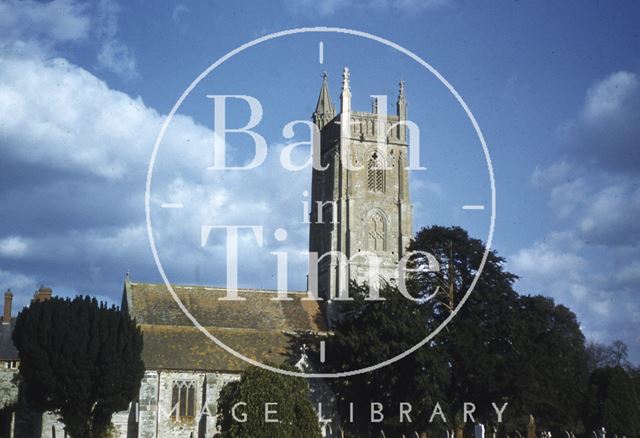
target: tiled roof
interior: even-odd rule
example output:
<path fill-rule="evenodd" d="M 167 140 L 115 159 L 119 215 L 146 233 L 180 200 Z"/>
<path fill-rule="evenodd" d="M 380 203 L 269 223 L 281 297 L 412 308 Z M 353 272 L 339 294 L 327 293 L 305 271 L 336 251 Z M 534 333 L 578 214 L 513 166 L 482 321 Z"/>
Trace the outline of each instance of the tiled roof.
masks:
<path fill-rule="evenodd" d="M 239 294 L 246 301 L 230 301 L 218 300 L 226 295 L 226 289 L 197 286 L 174 286 L 174 290 L 184 305 L 203 327 L 226 345 L 244 355 L 260 362 L 280 363 L 284 360 L 292 340 L 292 334 L 299 332 L 322 332 L 326 330 L 323 316 L 318 302 L 304 299 L 308 294 L 299 292 L 290 293 L 291 301 L 273 301 L 277 295 L 276 291 L 240 289 Z M 143 357 L 147 369 L 197 370 L 210 371 L 240 371 L 249 364 L 224 350 L 198 330 L 179 308 L 164 284 L 149 284 L 126 281 L 122 305 L 142 328 L 144 340 Z"/>
<path fill-rule="evenodd" d="M 11 318 L 10 323 L 8 324 L 0 323 L 0 360 L 16 360 L 19 358 L 17 350 L 13 343 L 12 338 L 12 334 L 15 323 L 16 318 Z"/>
<path fill-rule="evenodd" d="M 245 369 L 249 364 L 224 350 L 207 337 L 194 326 L 176 326 L 140 324 L 144 337 L 143 360 L 147 369 L 161 370 L 165 369 L 176 370 L 196 370 L 226 372 L 236 372 Z M 226 329 L 207 327 L 210 333 L 229 347 L 254 360 L 264 363 L 278 364 L 286 360 L 291 337 L 283 332 L 234 329 Z"/>
<path fill-rule="evenodd" d="M 271 299 L 277 296 L 275 291 L 241 289 L 238 294 L 247 301 L 224 301 L 218 299 L 226 296 L 226 289 L 197 286 L 172 286 L 181 301 L 202 326 L 208 326 L 224 328 L 238 328 L 262 330 L 277 330 L 286 331 L 307 330 L 320 331 L 324 330 L 324 322 L 318 302 L 302 299 L 308 297 L 306 293 L 290 293 L 291 301 L 275 301 Z M 128 282 L 125 286 L 126 303 L 129 313 L 141 324 L 150 324 L 188 326 L 193 326 L 192 322 L 185 316 L 174 300 L 164 284 L 148 284 Z"/>

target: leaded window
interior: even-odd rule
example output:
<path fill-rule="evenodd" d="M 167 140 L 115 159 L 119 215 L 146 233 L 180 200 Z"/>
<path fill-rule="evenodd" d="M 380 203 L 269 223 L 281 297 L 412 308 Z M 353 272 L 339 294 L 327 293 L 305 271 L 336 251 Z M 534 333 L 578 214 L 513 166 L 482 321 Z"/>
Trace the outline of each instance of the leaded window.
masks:
<path fill-rule="evenodd" d="M 172 393 L 172 418 L 176 421 L 192 420 L 195 416 L 195 381 L 191 380 L 177 380 L 173 382 Z"/>

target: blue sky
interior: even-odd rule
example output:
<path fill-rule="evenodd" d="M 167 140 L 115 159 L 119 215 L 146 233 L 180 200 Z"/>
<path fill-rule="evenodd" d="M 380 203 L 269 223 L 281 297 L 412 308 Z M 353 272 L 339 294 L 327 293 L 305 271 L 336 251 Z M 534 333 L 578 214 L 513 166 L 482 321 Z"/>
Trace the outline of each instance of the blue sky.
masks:
<path fill-rule="evenodd" d="M 13 289 L 18 306 L 26 303 L 39 284 L 52 286 L 56 294 L 90 293 L 117 303 L 126 271 L 137 281 L 160 281 L 146 239 L 143 204 L 146 169 L 154 141 L 164 117 L 190 82 L 215 60 L 241 44 L 271 32 L 302 26 L 334 26 L 366 31 L 394 41 L 421 56 L 445 76 L 462 95 L 481 126 L 490 148 L 496 175 L 498 202 L 494 248 L 508 260 L 508 269 L 521 276 L 518 291 L 550 295 L 576 312 L 586 336 L 606 343 L 619 338 L 628 343 L 633 359 L 640 362 L 640 187 L 640 66 L 639 5 L 634 2 L 477 2 L 450 0 L 419 0 L 225 2 L 55 1 L 0 1 L 0 203 L 0 287 Z M 280 132 L 287 121 L 308 118 L 315 106 L 322 71 L 327 71 L 333 100 L 338 103 L 341 68 L 350 66 L 354 109 L 369 110 L 371 94 L 388 94 L 392 112 L 399 78 L 406 80 L 410 117 L 421 125 L 426 171 L 411 173 L 416 227 L 433 224 L 462 225 L 479 238 L 486 239 L 489 212 L 462 212 L 460 204 L 488 201 L 487 174 L 479 144 L 458 105 L 440 84 L 409 60 L 370 41 L 338 35 L 305 34 L 264 44 L 229 61 L 196 88 L 170 126 L 158 156 L 152 202 L 185 202 L 185 211 L 152 210 L 159 251 L 171 279 L 183 283 L 219 283 L 225 278 L 221 241 L 215 238 L 206 249 L 196 245 L 201 222 L 248 224 L 253 219 L 266 224 L 265 247 L 257 252 L 246 235 L 241 243 L 256 259 L 240 267 L 240 285 L 275 287 L 272 250 L 285 247 L 293 253 L 306 249 L 306 226 L 300 222 L 302 193 L 309 185 L 309 172 L 282 172 L 277 155 L 288 142 Z M 258 130 L 270 144 L 268 160 L 257 172 L 212 174 L 201 165 L 211 159 L 212 106 L 205 94 L 249 94 L 260 98 L 266 112 Z M 289 281 L 294 289 L 304 287 L 304 259 L 292 256 Z M 246 138 L 230 141 L 230 157 L 242 161 L 249 158 Z M 279 245 L 271 236 L 279 225 L 289 230 L 289 239 Z M 230 108 L 230 124 L 247 118 L 246 108 Z M 324 64 L 318 62 L 318 41 L 324 41 Z M 305 139 L 300 127 L 295 139 Z"/>

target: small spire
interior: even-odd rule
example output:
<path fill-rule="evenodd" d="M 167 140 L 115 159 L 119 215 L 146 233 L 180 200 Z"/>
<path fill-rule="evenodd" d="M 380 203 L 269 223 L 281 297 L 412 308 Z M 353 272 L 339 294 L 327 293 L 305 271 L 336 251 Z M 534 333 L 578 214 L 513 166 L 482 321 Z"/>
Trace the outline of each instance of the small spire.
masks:
<path fill-rule="evenodd" d="M 405 98 L 405 84 L 404 80 L 400 80 L 399 85 L 399 98 Z"/>
<path fill-rule="evenodd" d="M 315 111 L 313 115 L 314 124 L 315 123 L 321 128 L 335 116 L 335 109 L 330 97 L 328 86 L 328 81 L 326 72 L 323 72 L 322 76 L 323 80 Z"/>

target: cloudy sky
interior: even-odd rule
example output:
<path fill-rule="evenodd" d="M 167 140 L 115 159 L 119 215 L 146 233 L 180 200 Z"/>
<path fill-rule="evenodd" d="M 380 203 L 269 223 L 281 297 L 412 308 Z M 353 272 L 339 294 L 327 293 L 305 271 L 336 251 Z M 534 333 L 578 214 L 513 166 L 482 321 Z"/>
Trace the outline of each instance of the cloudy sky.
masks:
<path fill-rule="evenodd" d="M 640 363 L 640 67 L 639 4 L 632 2 L 506 2 L 483 3 L 458 0 L 288 0 L 269 2 L 136 2 L 55 0 L 50 2 L 0 0 L 0 287 L 13 289 L 17 306 L 26 304 L 39 284 L 51 286 L 58 295 L 89 293 L 118 304 L 126 271 L 137 281 L 161 282 L 147 239 L 144 206 L 145 179 L 154 143 L 167 114 L 188 85 L 213 62 L 241 44 L 272 32 L 303 26 L 335 26 L 365 31 L 392 40 L 421 56 L 447 78 L 463 97 L 480 124 L 489 146 L 496 176 L 497 213 L 494 248 L 508 260 L 508 268 L 520 276 L 518 291 L 550 295 L 576 312 L 586 336 L 605 343 L 620 338 L 629 344 L 633 359 Z M 201 224 L 264 225 L 264 245 L 258 248 L 253 234 L 240 232 L 240 285 L 271 288 L 275 286 L 275 251 L 288 251 L 290 288 L 304 288 L 307 229 L 303 221 L 304 191 L 309 189 L 310 170 L 284 171 L 279 158 L 289 144 L 305 140 L 305 127 L 299 124 L 288 139 L 282 129 L 290 120 L 307 120 L 315 106 L 322 71 L 328 72 L 332 97 L 337 104 L 342 66 L 350 66 L 354 110 L 369 110 L 371 94 L 387 95 L 393 112 L 399 78 L 406 80 L 410 116 L 421 128 L 421 148 L 426 170 L 411 173 L 415 228 L 432 224 L 459 225 L 486 241 L 490 211 L 464 211 L 461 204 L 490 204 L 487 167 L 476 135 L 457 102 L 438 80 L 405 56 L 371 41 L 346 35 L 314 33 L 273 40 L 235 56 L 200 82 L 174 116 L 159 147 L 152 182 L 151 213 L 158 253 L 171 280 L 178 283 L 222 284 L 225 278 L 224 238 L 217 233 L 201 246 Z M 264 112 L 258 130 L 269 145 L 264 164 L 250 172 L 212 171 L 213 105 L 207 94 L 253 95 L 261 101 Z M 253 158 L 247 136 L 228 137 L 228 163 L 240 165 Z M 248 121 L 248 108 L 239 101 L 229 104 L 228 126 L 240 127 Z M 288 238 L 281 243 L 272 238 L 275 228 L 287 229 Z M 294 163 L 305 163 L 304 148 L 295 148 Z M 162 203 L 181 203 L 182 209 L 162 209 Z M 323 58 L 320 64 L 319 42 L 323 42 Z"/>

